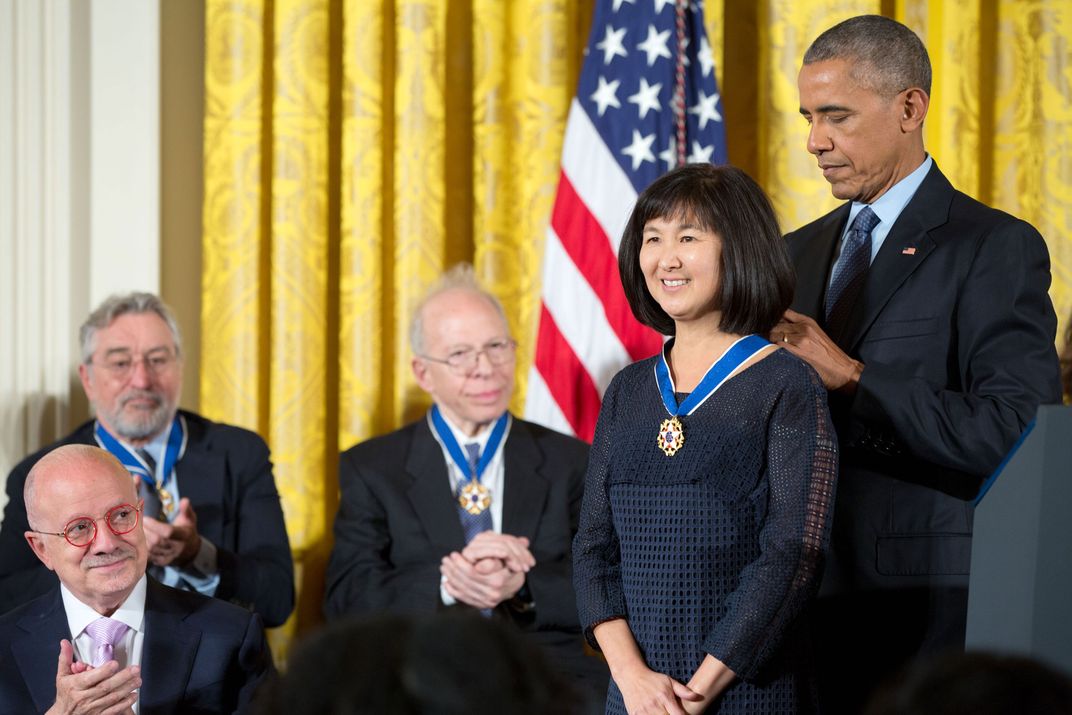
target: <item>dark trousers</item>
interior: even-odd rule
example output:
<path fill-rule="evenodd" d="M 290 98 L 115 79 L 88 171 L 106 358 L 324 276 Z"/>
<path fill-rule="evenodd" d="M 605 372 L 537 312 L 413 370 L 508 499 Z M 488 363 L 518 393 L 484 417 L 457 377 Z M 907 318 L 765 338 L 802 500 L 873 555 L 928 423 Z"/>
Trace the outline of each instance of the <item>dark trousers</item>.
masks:
<path fill-rule="evenodd" d="M 886 590 L 824 597 L 816 601 L 813 612 L 814 638 L 821 713 L 825 715 L 860 715 L 876 688 L 918 656 L 928 656 L 950 650 L 963 650 L 967 608 L 967 588 L 948 588 Z"/>

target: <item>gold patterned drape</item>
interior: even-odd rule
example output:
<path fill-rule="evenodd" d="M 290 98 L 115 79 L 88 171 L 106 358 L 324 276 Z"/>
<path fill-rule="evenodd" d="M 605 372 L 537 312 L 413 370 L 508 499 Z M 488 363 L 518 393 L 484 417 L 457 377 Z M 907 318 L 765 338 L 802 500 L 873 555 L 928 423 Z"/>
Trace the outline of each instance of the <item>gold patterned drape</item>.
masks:
<path fill-rule="evenodd" d="M 206 16 L 206 68 L 203 356 L 212 365 L 202 373 L 201 406 L 206 415 L 254 428 L 269 440 L 297 566 L 299 605 L 292 621 L 272 638 L 278 654 L 295 630 L 318 621 L 336 495 L 334 475 L 338 449 L 395 427 L 428 405 L 410 377 L 406 327 L 413 304 L 444 268 L 460 260 L 473 260 L 486 283 L 500 296 L 522 347 L 518 376 L 525 376 L 531 353 L 543 231 L 553 199 L 564 124 L 593 7 L 591 1 L 412 0 L 208 0 Z M 523 405 L 523 385 L 513 407 Z"/>
<path fill-rule="evenodd" d="M 756 3 L 725 3 L 723 57 L 724 91 L 730 159 L 754 175 L 770 194 L 785 230 L 795 229 L 838 204 L 805 148 L 806 124 L 798 115 L 796 76 L 804 50 L 820 31 L 855 14 L 880 13 L 904 22 L 922 37 L 931 56 L 935 77 L 925 131 L 925 146 L 955 186 L 980 200 L 1031 222 L 1046 238 L 1051 254 L 1053 281 L 1051 292 L 1060 321 L 1059 336 L 1063 336 L 1072 305 L 1072 3 L 1067 0 L 969 0 L 957 3 L 928 0 L 766 0 Z"/>
<path fill-rule="evenodd" d="M 298 569 L 299 605 L 294 619 L 272 638 L 279 654 L 294 631 L 318 622 L 335 496 L 335 462 L 339 449 L 397 427 L 427 405 L 410 376 L 406 328 L 412 305 L 445 266 L 468 259 L 502 301 L 520 345 L 514 409 L 521 408 L 533 348 L 543 235 L 554 195 L 564 123 L 581 64 L 595 0 L 206 0 L 204 253 L 201 406 L 206 415 L 253 428 L 269 440 Z M 925 145 L 958 188 L 1034 223 L 1048 240 L 1053 261 L 1053 296 L 1062 320 L 1072 308 L 1072 5 L 1066 0 L 972 0 L 956 4 L 931 0 L 765 0 L 759 3 L 706 0 L 706 18 L 725 104 L 730 159 L 752 173 L 771 194 L 785 229 L 795 228 L 837 204 L 804 147 L 806 126 L 798 114 L 796 75 L 804 49 L 820 30 L 851 15 L 875 11 L 902 20 L 919 32 L 931 51 L 936 76 Z"/>

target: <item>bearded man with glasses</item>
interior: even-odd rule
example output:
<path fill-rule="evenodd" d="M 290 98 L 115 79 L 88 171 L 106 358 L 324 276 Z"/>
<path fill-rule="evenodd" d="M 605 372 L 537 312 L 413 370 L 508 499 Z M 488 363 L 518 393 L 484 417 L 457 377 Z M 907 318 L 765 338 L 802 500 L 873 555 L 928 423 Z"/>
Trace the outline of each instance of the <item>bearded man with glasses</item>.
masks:
<path fill-rule="evenodd" d="M 258 435 L 237 427 L 213 422 L 177 406 L 183 375 L 181 336 L 172 312 L 157 296 L 145 292 L 110 297 L 87 318 L 80 331 L 82 359 L 78 369 L 83 388 L 97 416 L 57 443 L 97 445 L 115 455 L 128 471 L 143 503 L 142 521 L 148 545 L 149 573 L 165 584 L 234 602 L 257 611 L 270 627 L 284 623 L 294 606 L 293 566 L 279 498 L 266 445 Z M 21 535 L 29 529 L 22 495 L 27 473 L 55 444 L 23 460 L 7 477 L 8 501 L 0 531 L 0 614 L 53 588 L 56 579 L 27 548 Z"/>
<path fill-rule="evenodd" d="M 141 502 L 125 467 L 110 453 L 93 446 L 66 444 L 37 461 L 25 481 L 24 495 L 30 526 L 24 536 L 36 558 L 58 577 L 59 585 L 0 619 L 0 713 L 236 712 L 248 705 L 257 686 L 273 670 L 260 617 L 236 606 L 197 594 L 170 588 L 145 575 L 150 551 L 140 522 Z"/>
<path fill-rule="evenodd" d="M 329 619 L 385 612 L 408 614 L 430 613 L 451 606 L 471 609 L 512 624 L 545 649 L 554 663 L 600 713 L 609 677 L 601 661 L 584 655 L 572 584 L 571 542 L 578 523 L 588 446 L 576 439 L 512 417 L 507 410 L 514 389 L 515 347 L 499 300 L 478 286 L 470 266 L 463 264 L 449 271 L 418 306 L 411 324 L 412 369 L 418 385 L 433 399 L 428 414 L 397 431 L 361 443 L 340 455 L 340 507 L 335 523 L 335 542 L 327 573 L 325 612 Z"/>

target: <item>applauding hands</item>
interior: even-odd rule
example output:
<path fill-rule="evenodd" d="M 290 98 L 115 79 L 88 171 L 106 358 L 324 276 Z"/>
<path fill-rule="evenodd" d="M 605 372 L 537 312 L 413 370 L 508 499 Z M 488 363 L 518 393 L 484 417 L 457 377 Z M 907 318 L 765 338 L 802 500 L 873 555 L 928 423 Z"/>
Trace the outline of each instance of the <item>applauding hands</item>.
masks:
<path fill-rule="evenodd" d="M 138 696 L 136 689 L 141 686 L 140 667 L 130 666 L 121 669 L 116 661 L 110 661 L 95 669 L 82 662 L 74 662 L 72 644 L 66 639 L 60 642 L 56 681 L 56 701 L 45 715 L 128 715 Z"/>

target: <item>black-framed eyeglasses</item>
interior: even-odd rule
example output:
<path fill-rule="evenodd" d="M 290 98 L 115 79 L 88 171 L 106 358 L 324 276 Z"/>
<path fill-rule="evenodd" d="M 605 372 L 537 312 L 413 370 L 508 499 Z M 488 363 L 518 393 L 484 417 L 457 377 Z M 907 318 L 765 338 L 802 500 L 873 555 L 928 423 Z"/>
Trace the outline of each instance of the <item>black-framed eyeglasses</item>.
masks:
<path fill-rule="evenodd" d="M 91 358 L 86 364 L 98 366 L 108 373 L 112 377 L 118 380 L 126 380 L 133 372 L 136 364 L 140 362 L 149 374 L 156 376 L 166 373 L 178 362 L 178 353 L 166 348 L 161 348 L 136 357 L 128 352 L 121 352 L 109 355 L 95 364 Z"/>
<path fill-rule="evenodd" d="M 418 357 L 446 365 L 457 374 L 467 374 L 476 368 L 481 354 L 486 356 L 490 364 L 497 367 L 513 360 L 517 343 L 513 339 L 505 338 L 489 342 L 479 349 L 468 347 L 455 349 L 444 358 L 438 358 L 423 354 Z"/>
<path fill-rule="evenodd" d="M 121 504 L 109 509 L 104 516 L 96 519 L 86 516 L 75 517 L 69 521 L 62 532 L 47 532 L 30 529 L 32 533 L 47 535 L 63 536 L 70 545 L 77 547 L 83 547 L 89 545 L 96 538 L 97 530 L 96 522 L 103 520 L 111 532 L 117 536 L 122 536 L 134 530 L 138 524 L 143 502 L 139 500 L 138 505 Z"/>

